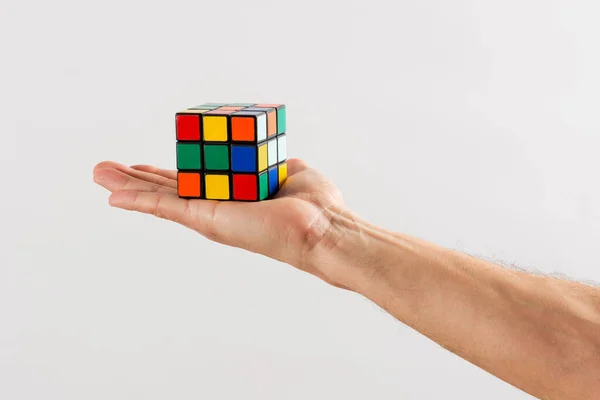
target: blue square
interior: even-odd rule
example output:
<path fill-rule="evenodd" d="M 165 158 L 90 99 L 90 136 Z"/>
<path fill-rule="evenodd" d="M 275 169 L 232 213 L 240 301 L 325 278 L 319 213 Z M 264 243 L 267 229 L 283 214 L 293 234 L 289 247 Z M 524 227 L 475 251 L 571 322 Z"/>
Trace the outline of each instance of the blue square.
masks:
<path fill-rule="evenodd" d="M 278 171 L 277 167 L 272 167 L 274 168 L 269 169 L 268 173 L 269 185 L 269 195 L 272 195 L 276 193 L 278 189 Z"/>
<path fill-rule="evenodd" d="M 257 168 L 257 151 L 256 147 L 248 146 L 237 146 L 233 145 L 231 149 L 232 167 L 232 171 L 237 172 L 256 172 Z"/>

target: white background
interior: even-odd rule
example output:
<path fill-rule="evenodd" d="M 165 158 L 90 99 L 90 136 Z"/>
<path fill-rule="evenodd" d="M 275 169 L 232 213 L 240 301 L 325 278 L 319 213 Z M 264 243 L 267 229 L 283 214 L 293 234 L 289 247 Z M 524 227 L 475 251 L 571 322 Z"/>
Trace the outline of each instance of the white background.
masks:
<path fill-rule="evenodd" d="M 559 272 L 578 280 L 600 280 L 596 249 L 600 233 L 600 147 L 599 10 L 598 1 L 549 0 L 467 1 L 174 1 L 4 1 L 0 1 L 0 159 L 2 170 L 0 280 L 0 399 L 439 399 L 525 399 L 529 397 L 453 355 L 389 317 L 375 305 L 355 295 L 336 290 L 307 275 L 269 259 L 211 243 L 176 224 L 108 207 L 106 192 L 91 181 L 94 163 L 107 159 L 129 164 L 147 163 L 174 168 L 174 111 L 204 102 L 282 102 L 288 106 L 288 155 L 305 159 L 338 183 L 350 207 L 377 224 L 488 258 L 548 273 Z"/>

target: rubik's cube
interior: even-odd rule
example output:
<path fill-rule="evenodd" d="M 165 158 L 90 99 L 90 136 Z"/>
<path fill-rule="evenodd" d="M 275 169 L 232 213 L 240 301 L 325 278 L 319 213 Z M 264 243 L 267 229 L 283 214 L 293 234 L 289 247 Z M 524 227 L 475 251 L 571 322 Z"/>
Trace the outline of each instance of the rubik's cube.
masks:
<path fill-rule="evenodd" d="M 181 198 L 244 201 L 259 201 L 271 198 L 277 193 L 287 177 L 286 124 L 286 108 L 283 104 L 217 103 L 206 103 L 176 113 L 176 149 L 178 194 Z"/>

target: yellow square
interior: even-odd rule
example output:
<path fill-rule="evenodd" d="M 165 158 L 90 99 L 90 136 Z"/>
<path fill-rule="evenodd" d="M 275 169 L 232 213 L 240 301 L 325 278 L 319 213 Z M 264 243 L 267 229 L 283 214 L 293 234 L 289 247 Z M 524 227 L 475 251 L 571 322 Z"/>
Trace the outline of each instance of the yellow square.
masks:
<path fill-rule="evenodd" d="M 205 191 L 207 199 L 220 200 L 227 200 L 230 198 L 229 187 L 229 175 L 206 175 L 205 180 Z"/>
<path fill-rule="evenodd" d="M 223 116 L 204 116 L 203 121 L 203 125 L 204 141 L 220 141 L 222 142 L 227 141 L 227 117 Z"/>
<path fill-rule="evenodd" d="M 280 188 L 287 178 L 287 165 L 288 164 L 284 163 L 280 165 L 279 165 L 278 169 L 279 187 L 280 185 Z"/>
<path fill-rule="evenodd" d="M 267 169 L 268 163 L 267 143 L 258 147 L 258 166 L 259 172 L 264 170 Z"/>
<path fill-rule="evenodd" d="M 179 112 L 179 114 L 201 114 L 208 111 L 210 110 L 201 110 L 187 109 Z"/>

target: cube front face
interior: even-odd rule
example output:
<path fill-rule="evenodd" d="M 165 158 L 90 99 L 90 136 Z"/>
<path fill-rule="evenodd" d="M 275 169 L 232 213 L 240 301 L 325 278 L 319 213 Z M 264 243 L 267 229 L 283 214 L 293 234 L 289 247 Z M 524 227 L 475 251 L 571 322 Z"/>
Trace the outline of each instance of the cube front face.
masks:
<path fill-rule="evenodd" d="M 282 104 L 227 103 L 206 103 L 178 112 L 175 117 L 178 195 L 183 198 L 228 201 L 259 201 L 271 198 L 278 192 L 287 178 L 286 107 Z"/>

